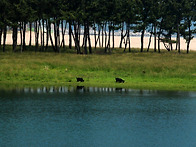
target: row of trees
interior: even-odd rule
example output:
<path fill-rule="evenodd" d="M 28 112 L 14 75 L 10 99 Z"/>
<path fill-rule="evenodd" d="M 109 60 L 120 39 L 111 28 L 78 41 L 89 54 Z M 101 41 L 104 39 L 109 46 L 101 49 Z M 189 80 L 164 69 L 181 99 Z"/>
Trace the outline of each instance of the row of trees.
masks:
<path fill-rule="evenodd" d="M 5 52 L 5 47 L 7 28 L 11 28 L 13 39 L 13 51 L 16 51 L 18 37 L 21 39 L 21 51 L 25 50 L 27 45 L 31 46 L 32 44 L 31 38 L 35 36 L 35 49 L 43 51 L 47 50 L 49 42 L 50 42 L 54 51 L 59 52 L 62 47 L 65 48 L 65 33 L 68 29 L 69 39 L 69 48 L 72 48 L 72 40 L 74 42 L 77 53 L 86 53 L 84 54 L 92 53 L 92 47 L 90 33 L 90 29 L 94 29 L 95 48 L 98 46 L 105 48 L 105 52 L 110 52 L 112 47 L 114 49 L 114 39 L 115 31 L 117 30 L 121 31 L 121 39 L 119 47 L 122 48 L 122 43 L 125 43 L 124 52 L 127 48 L 131 52 L 130 31 L 139 32 L 141 33 L 141 53 L 144 49 L 144 37 L 145 31 L 150 32 L 151 36 L 154 35 L 154 51 L 160 51 L 160 42 L 164 43 L 167 50 L 173 50 L 174 48 L 180 52 L 180 37 L 185 37 L 187 44 L 187 54 L 189 51 L 189 45 L 195 31 L 194 22 L 195 24 L 196 10 L 196 0 L 109 0 L 111 1 L 105 0 L 0 0 L 0 44 Z M 30 29 L 30 40 L 28 44 L 26 44 L 25 40 L 27 28 L 27 24 Z M 36 35 L 32 37 L 32 29 Z M 176 36 L 176 40 L 172 40 L 172 36 Z M 81 45 L 80 43 L 81 38 L 83 43 Z M 18 30 L 21 34 L 18 36 Z"/>

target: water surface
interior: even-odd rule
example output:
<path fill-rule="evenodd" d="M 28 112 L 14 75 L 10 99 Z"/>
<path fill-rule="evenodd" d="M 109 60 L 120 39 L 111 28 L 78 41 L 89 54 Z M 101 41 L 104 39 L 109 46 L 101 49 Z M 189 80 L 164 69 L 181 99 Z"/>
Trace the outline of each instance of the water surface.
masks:
<path fill-rule="evenodd" d="M 52 90 L 28 89 L 21 91 L 0 91 L 0 146 L 18 147 L 25 146 L 45 146 L 92 147 L 99 147 L 144 146 L 163 146 L 182 147 L 191 146 L 196 146 L 196 92 L 182 92 L 150 91 L 114 89 L 90 89 L 84 90 L 83 87 L 79 87 L 78 90 L 61 89 L 56 91 Z"/>

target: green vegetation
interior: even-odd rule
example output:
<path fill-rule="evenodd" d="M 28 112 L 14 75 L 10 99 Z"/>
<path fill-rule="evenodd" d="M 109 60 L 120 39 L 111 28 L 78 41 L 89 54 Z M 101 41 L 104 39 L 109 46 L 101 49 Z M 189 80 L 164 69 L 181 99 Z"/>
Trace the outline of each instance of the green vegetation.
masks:
<path fill-rule="evenodd" d="M 104 49 L 98 49 L 94 50 L 92 55 L 78 55 L 73 53 L 69 53 L 69 48 L 67 52 L 59 54 L 51 52 L 44 53 L 40 52 L 34 52 L 14 53 L 10 52 L 0 53 L 0 87 L 31 86 L 39 87 L 42 86 L 64 86 L 68 85 L 75 86 L 77 85 L 99 87 L 116 87 L 140 89 L 174 90 L 191 90 L 196 91 L 196 52 L 192 52 L 191 54 L 186 54 L 183 52 L 180 54 L 174 51 L 169 54 L 165 51 L 159 54 L 152 51 L 141 53 L 136 49 L 131 52 L 133 53 L 122 53 L 122 49 L 114 49 L 111 54 L 104 54 Z M 125 79 L 125 83 L 115 83 L 115 78 L 118 77 Z M 85 81 L 84 83 L 76 83 L 76 77 L 83 77 Z"/>

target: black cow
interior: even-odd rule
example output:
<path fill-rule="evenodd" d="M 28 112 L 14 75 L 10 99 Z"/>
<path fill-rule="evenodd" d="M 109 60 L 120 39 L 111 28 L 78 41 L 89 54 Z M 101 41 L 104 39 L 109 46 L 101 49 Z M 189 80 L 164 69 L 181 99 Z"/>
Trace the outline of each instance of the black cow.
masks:
<path fill-rule="evenodd" d="M 77 82 L 84 82 L 84 79 L 82 78 L 76 78 L 77 80 Z"/>
<path fill-rule="evenodd" d="M 116 83 L 124 83 L 126 81 L 120 78 L 114 78 L 116 79 Z"/>

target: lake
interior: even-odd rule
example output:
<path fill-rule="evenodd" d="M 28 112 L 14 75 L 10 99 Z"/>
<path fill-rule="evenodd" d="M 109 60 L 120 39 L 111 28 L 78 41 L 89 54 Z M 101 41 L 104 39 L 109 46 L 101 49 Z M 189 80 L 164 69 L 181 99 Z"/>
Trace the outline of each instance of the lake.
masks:
<path fill-rule="evenodd" d="M 8 91 L 0 90 L 0 146 L 7 147 L 48 146 L 84 147 L 137 147 L 151 147 L 155 146 L 164 147 L 191 147 L 196 146 L 196 92 L 184 92 L 158 91 L 105 88 L 90 88 L 78 87 L 78 89 L 62 87 L 57 89 L 51 88 L 42 88 L 34 89 L 28 88 L 17 90 Z"/>

